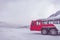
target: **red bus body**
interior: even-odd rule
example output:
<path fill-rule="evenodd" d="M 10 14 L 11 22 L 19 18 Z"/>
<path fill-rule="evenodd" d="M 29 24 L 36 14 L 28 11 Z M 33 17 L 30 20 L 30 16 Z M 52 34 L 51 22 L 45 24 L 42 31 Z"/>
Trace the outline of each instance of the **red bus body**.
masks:
<path fill-rule="evenodd" d="M 42 28 L 54 28 L 56 27 L 52 24 L 47 24 L 49 23 L 45 24 L 41 23 L 44 21 L 41 20 L 34 20 L 36 21 L 32 21 L 30 26 L 30 30 L 33 31 L 41 31 Z M 36 25 L 36 23 L 37 21 L 40 22 L 40 25 Z"/>
<path fill-rule="evenodd" d="M 40 19 L 42 20 L 36 20 L 31 22 L 30 29 L 32 31 L 41 31 L 42 34 L 46 34 L 49 32 L 51 34 L 57 34 L 58 31 L 60 31 L 60 19 L 48 19 L 50 20 L 46 19 L 48 20 L 44 19 L 45 20 Z M 44 32 L 45 32 L 46 33 L 44 33 Z"/>

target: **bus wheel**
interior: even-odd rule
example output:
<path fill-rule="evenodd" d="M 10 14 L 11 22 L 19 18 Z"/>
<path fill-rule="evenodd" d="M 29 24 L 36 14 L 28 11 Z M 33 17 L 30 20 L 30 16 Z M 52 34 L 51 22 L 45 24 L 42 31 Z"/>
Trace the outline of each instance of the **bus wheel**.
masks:
<path fill-rule="evenodd" d="M 49 34 L 53 35 L 57 35 L 58 33 L 59 32 L 55 29 L 50 29 Z"/>
<path fill-rule="evenodd" d="M 42 35 L 47 35 L 48 34 L 48 30 L 46 29 L 42 29 L 41 32 Z"/>

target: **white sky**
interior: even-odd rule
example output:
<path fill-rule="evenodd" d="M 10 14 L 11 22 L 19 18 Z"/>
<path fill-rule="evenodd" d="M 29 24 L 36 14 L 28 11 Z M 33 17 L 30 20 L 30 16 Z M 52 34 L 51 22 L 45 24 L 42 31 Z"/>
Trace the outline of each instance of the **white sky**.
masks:
<path fill-rule="evenodd" d="M 13 24 L 26 25 L 28 25 L 31 21 L 32 20 L 37 19 L 46 18 L 58 10 L 59 10 L 60 6 L 60 2 L 59 4 L 60 0 L 0 0 L 0 21 L 2 21 Z"/>

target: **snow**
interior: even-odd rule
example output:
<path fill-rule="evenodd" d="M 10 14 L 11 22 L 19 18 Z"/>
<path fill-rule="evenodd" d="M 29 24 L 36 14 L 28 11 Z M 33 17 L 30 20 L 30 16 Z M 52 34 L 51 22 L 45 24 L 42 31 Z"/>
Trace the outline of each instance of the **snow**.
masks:
<path fill-rule="evenodd" d="M 49 19 L 60 19 L 60 15 L 57 15 L 59 16 L 48 18 Z"/>
<path fill-rule="evenodd" d="M 60 10 L 50 16 L 51 17 L 55 17 L 59 15 L 60 15 Z"/>
<path fill-rule="evenodd" d="M 33 32 L 31 31 L 27 28 L 22 28 L 18 29 L 14 28 L 2 28 L 1 26 L 0 31 L 0 40 L 60 40 L 60 35 L 55 36 L 49 35 L 41 35 L 40 32 Z"/>
<path fill-rule="evenodd" d="M 57 19 L 55 18 L 60 19 L 60 10 L 48 17 L 48 19 Z"/>

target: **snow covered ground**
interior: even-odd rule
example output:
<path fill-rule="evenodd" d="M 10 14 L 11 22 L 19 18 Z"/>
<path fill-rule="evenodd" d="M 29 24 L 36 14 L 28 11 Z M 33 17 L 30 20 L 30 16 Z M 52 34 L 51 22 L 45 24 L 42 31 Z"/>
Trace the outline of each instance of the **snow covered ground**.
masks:
<path fill-rule="evenodd" d="M 0 40 L 60 40 L 60 35 L 55 36 L 49 35 L 41 35 L 40 32 L 32 32 L 27 28 L 22 28 L 18 29 L 14 28 L 0 28 Z"/>

